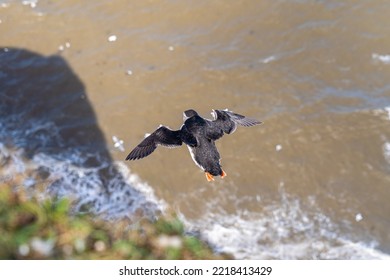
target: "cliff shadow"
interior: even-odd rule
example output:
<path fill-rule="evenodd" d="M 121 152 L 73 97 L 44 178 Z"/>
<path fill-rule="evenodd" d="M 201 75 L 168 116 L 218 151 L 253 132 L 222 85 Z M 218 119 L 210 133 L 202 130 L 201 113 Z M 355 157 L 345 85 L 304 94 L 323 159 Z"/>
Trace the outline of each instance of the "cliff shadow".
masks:
<path fill-rule="evenodd" d="M 24 49 L 12 48 L 0 48 L 0 143 L 3 147 L 11 147 L 19 152 L 11 156 L 13 164 L 28 161 L 32 163 L 42 176 L 48 178 L 49 184 L 46 189 L 51 195 L 72 197 L 76 203 L 76 211 L 91 211 L 111 217 L 127 216 L 131 218 L 136 212 L 153 217 L 161 208 L 160 203 L 151 195 L 146 195 L 149 187 L 142 183 L 125 168 L 113 162 L 103 135 L 99 127 L 93 108 L 90 103 L 83 83 L 72 70 L 64 58 L 59 55 L 44 56 Z M 15 168 L 19 173 L 27 166 L 23 165 Z M 30 179 L 29 185 L 35 185 Z"/>

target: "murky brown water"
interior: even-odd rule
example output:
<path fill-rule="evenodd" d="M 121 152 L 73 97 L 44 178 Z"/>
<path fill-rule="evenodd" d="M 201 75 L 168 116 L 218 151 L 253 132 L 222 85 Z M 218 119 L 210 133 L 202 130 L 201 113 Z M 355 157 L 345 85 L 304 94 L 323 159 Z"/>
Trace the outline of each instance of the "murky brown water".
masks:
<path fill-rule="evenodd" d="M 192 108 L 209 119 L 211 109 L 229 109 L 265 122 L 260 127 L 242 128 L 217 142 L 228 177 L 209 184 L 200 170 L 194 165 L 186 148 L 174 149 L 159 149 L 149 157 L 141 161 L 126 163 L 127 167 L 153 188 L 157 197 L 182 214 L 189 224 L 202 230 L 205 237 L 213 241 L 223 250 L 232 251 L 238 258 L 375 258 L 390 253 L 390 24 L 390 5 L 387 1 L 143 1 L 65 1 L 0 1 L 0 46 L 24 49 L 46 56 L 57 54 L 66 61 L 85 87 L 85 91 L 114 161 L 122 161 L 130 150 L 141 141 L 145 133 L 154 131 L 160 123 L 178 129 L 182 123 L 182 111 Z M 113 135 L 124 141 L 125 152 L 114 147 Z"/>

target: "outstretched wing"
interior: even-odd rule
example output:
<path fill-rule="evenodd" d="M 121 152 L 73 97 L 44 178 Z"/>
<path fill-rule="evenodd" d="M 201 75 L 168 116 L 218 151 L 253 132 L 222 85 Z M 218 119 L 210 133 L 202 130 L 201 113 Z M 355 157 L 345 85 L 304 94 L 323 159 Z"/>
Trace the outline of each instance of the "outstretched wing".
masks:
<path fill-rule="evenodd" d="M 180 130 L 174 131 L 164 126 L 160 126 L 156 131 L 149 135 L 138 145 L 132 150 L 126 158 L 126 160 L 135 160 L 143 158 L 149 155 L 156 149 L 158 145 L 169 147 L 176 147 L 182 145 L 181 134 Z"/>
<path fill-rule="evenodd" d="M 214 120 L 209 123 L 206 134 L 211 140 L 216 140 L 222 137 L 224 133 L 230 134 L 234 132 L 237 128 L 237 124 L 246 127 L 248 127 L 261 124 L 262 122 L 252 118 L 248 118 L 242 115 L 234 113 L 230 111 L 226 110 L 213 110 L 212 115 L 214 116 Z"/>

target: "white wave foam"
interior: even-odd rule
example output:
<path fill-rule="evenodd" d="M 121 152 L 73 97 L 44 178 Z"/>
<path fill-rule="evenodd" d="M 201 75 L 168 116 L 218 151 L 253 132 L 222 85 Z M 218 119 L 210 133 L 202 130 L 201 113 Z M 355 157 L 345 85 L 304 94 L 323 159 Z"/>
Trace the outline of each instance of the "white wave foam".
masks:
<path fill-rule="evenodd" d="M 382 253 L 375 249 L 376 243 L 368 244 L 361 242 L 353 242 L 341 234 L 331 219 L 323 214 L 316 208 L 314 198 L 309 198 L 310 209 L 304 210 L 299 200 L 282 193 L 282 200 L 278 203 L 265 206 L 263 213 L 250 213 L 246 212 L 228 215 L 210 212 L 197 221 L 191 221 L 193 227 L 199 228 L 204 238 L 216 246 L 217 251 L 230 253 L 239 259 L 390 259 L 389 255 Z"/>
<path fill-rule="evenodd" d="M 389 259 L 390 256 L 375 249 L 377 243 L 354 242 L 341 233 L 329 217 L 323 214 L 316 204 L 314 197 L 309 197 L 305 203 L 285 192 L 283 184 L 280 184 L 280 201 L 273 202 L 267 205 L 265 201 L 257 198 L 252 198 L 258 202 L 264 204 L 261 212 L 238 211 L 234 214 L 228 214 L 222 210 L 218 212 L 217 202 L 210 201 L 213 211 L 206 211 L 204 216 L 197 220 L 187 220 L 181 215 L 189 230 L 200 232 L 201 236 L 215 246 L 215 251 L 230 253 L 238 259 Z M 64 196 L 73 198 L 76 203 L 75 211 L 90 211 L 108 218 L 128 217 L 132 220 L 146 216 L 153 218 L 160 212 L 164 212 L 167 207 L 166 203 L 156 197 L 152 188 L 129 170 L 123 162 L 114 162 L 112 166 L 89 168 L 75 166 L 66 161 L 60 161 L 44 154 L 36 154 L 30 162 L 22 159 L 22 150 L 11 151 L 0 144 L 0 151 L 3 156 L 8 158 L 8 163 L 0 169 L 0 178 L 19 173 L 30 174 L 28 170 L 44 169 L 49 175 L 48 181 L 54 182 L 46 187 L 49 194 L 57 196 Z M 23 182 L 29 182 L 27 188 L 34 188 L 33 179 L 28 178 Z M 114 174 L 108 174 L 107 181 L 102 180 L 102 170 Z M 137 214 L 141 211 L 141 217 Z M 388 149 L 390 154 L 390 143 Z"/>
<path fill-rule="evenodd" d="M 261 62 L 265 64 L 269 63 L 276 60 L 277 59 L 276 56 L 272 55 L 267 57 L 266 58 L 260 59 L 260 63 Z"/>
<path fill-rule="evenodd" d="M 381 119 L 390 121 L 390 106 L 386 106 L 386 107 L 373 110 L 373 114 L 376 116 L 380 117 Z M 390 143 L 386 137 L 382 137 L 382 138 L 384 141 L 383 146 L 382 144 L 383 155 L 386 161 L 390 164 Z"/>
<path fill-rule="evenodd" d="M 384 143 L 383 148 L 383 153 L 386 160 L 390 165 L 390 144 L 389 142 L 385 142 L 387 143 Z"/>
<path fill-rule="evenodd" d="M 383 109 L 387 112 L 388 120 L 390 120 L 390 106 L 386 107 Z"/>
<path fill-rule="evenodd" d="M 36 8 L 37 4 L 38 4 L 38 0 L 23 0 L 22 3 L 23 5 L 30 6 L 32 8 Z"/>
<path fill-rule="evenodd" d="M 335 236 L 333 239 L 320 234 L 333 235 L 332 233 L 325 230 L 320 230 L 319 236 L 308 234 L 303 234 L 300 229 L 295 227 L 291 228 L 275 225 L 275 217 L 270 218 L 244 219 L 239 216 L 233 215 L 226 217 L 214 217 L 214 220 L 207 217 L 201 227 L 208 224 L 202 231 L 206 239 L 217 246 L 218 251 L 230 253 L 239 259 L 390 259 L 390 256 L 380 252 L 364 243 L 358 243 Z M 290 239 L 293 233 L 297 233 L 300 237 Z"/>
<path fill-rule="evenodd" d="M 390 64 L 390 55 L 386 54 L 387 55 L 374 53 L 372 55 L 372 60 L 376 62 L 380 62 L 384 64 Z"/>
<path fill-rule="evenodd" d="M 104 163 L 98 167 L 83 167 L 77 166 L 71 163 L 81 161 L 73 158 L 69 160 L 59 160 L 45 154 L 36 154 L 31 160 L 27 160 L 22 157 L 23 152 L 21 149 L 17 150 L 9 150 L 0 144 L 0 151 L 2 155 L 8 158 L 6 163 L 1 169 L 0 178 L 12 178 L 19 175 L 27 176 L 23 182 L 25 188 L 33 189 L 38 182 L 35 178 L 38 171 L 46 173 L 48 177 L 44 182 L 48 182 L 46 188 L 46 194 L 37 194 L 44 197 L 48 195 L 71 198 L 74 202 L 74 210 L 78 212 L 92 212 L 107 218 L 116 218 L 127 217 L 132 220 L 146 216 L 153 219 L 160 213 L 165 211 L 166 207 L 166 203 L 156 197 L 152 188 L 147 184 L 141 181 L 138 176 L 134 174 L 121 162 Z"/>

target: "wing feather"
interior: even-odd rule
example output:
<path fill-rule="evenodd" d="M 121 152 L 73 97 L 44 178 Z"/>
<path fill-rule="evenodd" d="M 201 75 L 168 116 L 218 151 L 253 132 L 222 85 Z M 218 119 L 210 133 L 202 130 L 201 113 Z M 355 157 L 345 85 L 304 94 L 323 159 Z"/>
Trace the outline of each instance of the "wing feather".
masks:
<path fill-rule="evenodd" d="M 238 124 L 245 127 L 248 127 L 261 124 L 262 122 L 252 118 L 248 118 L 242 115 L 226 110 L 212 110 L 212 114 L 215 120 L 207 122 L 209 123 L 207 130 L 207 135 L 211 140 L 216 140 L 222 137 L 224 133 L 228 134 L 232 134 L 236 129 Z"/>
<path fill-rule="evenodd" d="M 149 135 L 139 144 L 130 152 L 126 158 L 126 160 L 135 160 L 143 158 L 151 154 L 157 147 L 159 145 L 172 148 L 177 147 L 182 145 L 181 134 L 180 130 L 175 131 L 168 128 L 164 126 L 160 126 L 158 129 Z"/>

